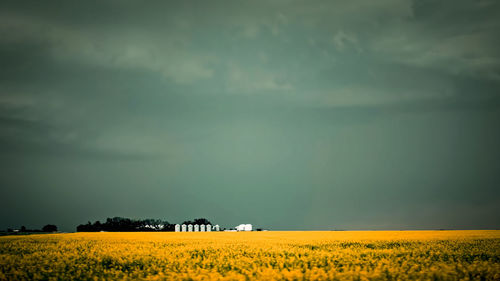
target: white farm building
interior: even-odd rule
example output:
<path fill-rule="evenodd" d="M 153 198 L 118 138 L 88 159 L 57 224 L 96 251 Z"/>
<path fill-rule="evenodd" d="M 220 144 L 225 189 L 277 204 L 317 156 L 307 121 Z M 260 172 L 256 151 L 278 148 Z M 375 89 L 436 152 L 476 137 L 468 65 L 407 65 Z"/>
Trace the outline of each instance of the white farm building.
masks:
<path fill-rule="evenodd" d="M 252 231 L 252 225 L 250 224 L 241 224 L 237 226 L 234 228 L 238 231 Z"/>

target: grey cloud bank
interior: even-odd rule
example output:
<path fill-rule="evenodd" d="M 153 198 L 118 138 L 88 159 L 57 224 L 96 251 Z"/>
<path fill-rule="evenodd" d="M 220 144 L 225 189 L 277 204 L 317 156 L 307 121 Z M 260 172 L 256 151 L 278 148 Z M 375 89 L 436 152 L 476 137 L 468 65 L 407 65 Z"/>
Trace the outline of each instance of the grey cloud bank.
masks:
<path fill-rule="evenodd" d="M 144 4 L 137 1 L 3 1 L 0 5 L 0 183 L 0 228 L 24 226 L 37 227 L 53 222 L 65 230 L 73 230 L 78 223 L 115 216 L 166 218 L 172 222 L 203 216 L 225 226 L 247 221 L 258 227 L 277 229 L 363 229 L 498 228 L 500 224 L 500 146 L 500 54 L 499 47 L 500 5 L 497 1 L 383 1 L 336 3 L 329 1 L 150 1 Z"/>

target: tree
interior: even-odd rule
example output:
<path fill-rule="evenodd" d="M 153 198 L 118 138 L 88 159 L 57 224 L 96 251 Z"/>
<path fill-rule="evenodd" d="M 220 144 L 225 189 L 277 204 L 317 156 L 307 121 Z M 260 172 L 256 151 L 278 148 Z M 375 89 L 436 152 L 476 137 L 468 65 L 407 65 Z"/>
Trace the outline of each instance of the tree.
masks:
<path fill-rule="evenodd" d="M 198 218 L 194 220 L 194 224 L 199 224 L 199 225 L 203 224 L 204 225 L 211 224 L 211 223 L 208 219 L 204 218 Z"/>
<path fill-rule="evenodd" d="M 141 219 L 137 220 L 133 219 L 118 217 L 111 218 L 107 218 L 104 224 L 97 220 L 93 225 L 90 221 L 86 224 L 81 224 L 76 227 L 77 232 L 85 232 L 108 231 L 170 231 L 174 231 L 175 225 L 170 223 L 166 220 L 154 219 Z"/>
<path fill-rule="evenodd" d="M 205 224 L 203 225 L 211 224 L 211 223 L 208 219 L 202 218 L 196 218 L 198 219 L 194 219 L 194 221 L 185 221 L 181 224 L 187 224 L 185 225 L 193 224 L 191 225 L 199 224 L 197 225 Z"/>
<path fill-rule="evenodd" d="M 82 224 L 77 226 L 77 232 L 89 232 L 100 231 L 98 230 L 93 228 L 93 227 L 90 221 L 86 224 Z"/>
<path fill-rule="evenodd" d="M 42 229 L 43 232 L 57 232 L 57 226 L 55 225 L 47 224 L 49 225 L 45 225 Z"/>

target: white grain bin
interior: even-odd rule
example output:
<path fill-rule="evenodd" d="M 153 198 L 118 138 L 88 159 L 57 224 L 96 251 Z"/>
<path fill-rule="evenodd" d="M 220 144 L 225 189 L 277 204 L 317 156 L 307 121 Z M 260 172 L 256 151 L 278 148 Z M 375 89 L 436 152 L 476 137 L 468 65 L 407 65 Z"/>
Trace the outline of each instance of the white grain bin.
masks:
<path fill-rule="evenodd" d="M 207 232 L 211 232 L 212 230 L 212 226 L 209 224 L 206 225 L 206 230 Z"/>
<path fill-rule="evenodd" d="M 215 225 L 214 227 L 214 231 L 220 231 L 220 226 L 219 225 Z"/>
<path fill-rule="evenodd" d="M 187 228 L 186 224 L 183 224 L 181 227 L 181 231 L 184 232 L 188 231 L 187 230 Z"/>
<path fill-rule="evenodd" d="M 194 225 L 190 224 L 188 226 L 188 232 L 193 232 L 193 226 Z"/>
<path fill-rule="evenodd" d="M 205 232 L 206 230 L 206 226 L 202 224 L 201 226 L 200 224 L 200 232 Z"/>
<path fill-rule="evenodd" d="M 178 224 L 176 224 L 175 227 L 175 232 L 180 232 L 181 228 L 182 227 Z"/>
<path fill-rule="evenodd" d="M 194 227 L 194 232 L 199 232 L 200 230 L 200 228 L 198 224 L 195 224 Z"/>

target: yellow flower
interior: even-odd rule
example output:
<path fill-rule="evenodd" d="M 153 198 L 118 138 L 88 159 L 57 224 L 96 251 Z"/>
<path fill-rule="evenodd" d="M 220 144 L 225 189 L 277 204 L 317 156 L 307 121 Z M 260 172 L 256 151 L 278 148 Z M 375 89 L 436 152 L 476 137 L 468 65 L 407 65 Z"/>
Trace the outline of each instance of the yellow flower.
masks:
<path fill-rule="evenodd" d="M 265 232 L 231 233 L 83 233 L 0 237 L 0 280 L 218 280 L 432 280 L 436 279 L 443 280 L 500 280 L 500 231 L 376 231 L 372 232 L 356 231 L 337 232 Z"/>

